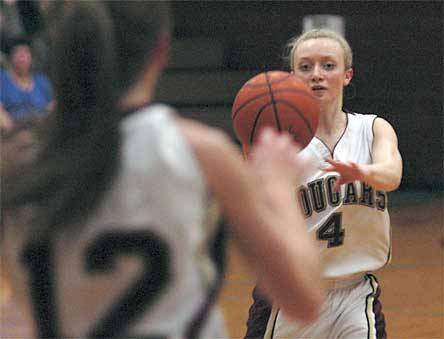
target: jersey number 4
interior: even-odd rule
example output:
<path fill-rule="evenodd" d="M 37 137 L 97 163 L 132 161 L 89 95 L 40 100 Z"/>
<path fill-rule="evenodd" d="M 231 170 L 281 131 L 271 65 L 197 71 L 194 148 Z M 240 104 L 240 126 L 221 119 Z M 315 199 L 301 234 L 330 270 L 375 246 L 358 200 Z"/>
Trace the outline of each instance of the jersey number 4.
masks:
<path fill-rule="evenodd" d="M 342 246 L 344 239 L 345 231 L 342 227 L 342 213 L 333 213 L 322 226 L 318 229 L 317 234 L 317 238 L 320 240 L 324 240 L 328 241 L 327 246 L 328 248 L 333 247 Z"/>
<path fill-rule="evenodd" d="M 89 274 L 95 274 L 108 271 L 113 269 L 113 264 L 120 255 L 133 255 L 142 259 L 145 268 L 136 281 L 123 292 L 120 298 L 108 312 L 91 327 L 87 336 L 89 338 L 108 338 L 119 337 L 128 332 L 130 327 L 141 313 L 148 309 L 152 305 L 156 298 L 168 283 L 170 278 L 170 264 L 168 246 L 164 241 L 150 231 L 141 232 L 108 232 L 97 237 L 90 246 L 86 249 L 84 267 Z M 62 337 L 60 333 L 56 299 L 55 294 L 56 288 L 55 284 L 57 280 L 54 273 L 54 257 L 53 248 L 50 241 L 42 241 L 29 244 L 24 250 L 24 262 L 29 271 L 34 311 L 40 338 L 55 338 Z M 151 338 L 158 338 L 161 336 L 154 336 Z"/>

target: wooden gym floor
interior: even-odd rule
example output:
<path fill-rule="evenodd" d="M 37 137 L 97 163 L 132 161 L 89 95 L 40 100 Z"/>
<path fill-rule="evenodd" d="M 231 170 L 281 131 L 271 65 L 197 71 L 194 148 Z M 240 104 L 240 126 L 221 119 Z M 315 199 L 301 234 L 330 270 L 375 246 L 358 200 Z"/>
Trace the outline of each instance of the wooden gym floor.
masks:
<path fill-rule="evenodd" d="M 431 339 L 444 338 L 444 282 L 443 219 L 443 198 L 442 194 L 417 191 L 412 192 L 400 191 L 389 194 L 389 210 L 392 224 L 393 250 L 392 262 L 385 268 L 375 273 L 380 283 L 382 291 L 381 298 L 382 305 L 386 320 L 388 338 Z M 245 333 L 245 324 L 251 299 L 251 291 L 254 285 L 254 280 L 243 260 L 235 249 L 231 249 L 228 270 L 224 286 L 220 298 L 220 303 L 224 312 L 230 338 L 242 338 Z"/>

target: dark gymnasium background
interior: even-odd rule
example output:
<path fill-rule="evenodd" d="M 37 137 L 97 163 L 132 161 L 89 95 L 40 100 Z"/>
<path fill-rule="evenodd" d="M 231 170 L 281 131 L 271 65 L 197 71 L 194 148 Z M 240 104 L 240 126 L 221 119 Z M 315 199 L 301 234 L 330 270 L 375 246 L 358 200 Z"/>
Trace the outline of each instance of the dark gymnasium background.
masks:
<path fill-rule="evenodd" d="M 288 40 L 302 31 L 304 18 L 315 15 L 330 15 L 342 17 L 345 36 L 350 43 L 354 54 L 354 79 L 345 92 L 345 108 L 359 112 L 375 113 L 386 119 L 395 127 L 399 140 L 399 147 L 404 163 L 404 173 L 401 188 L 389 195 L 389 209 L 391 217 L 393 237 L 393 257 L 390 265 L 377 273 L 382 286 L 382 300 L 389 338 L 444 338 L 444 324 L 443 137 L 443 0 L 432 1 L 173 1 L 173 11 L 175 24 L 170 65 L 160 80 L 156 99 L 174 106 L 184 115 L 223 129 L 234 138 L 231 122 L 231 107 L 236 93 L 247 79 L 263 71 L 288 69 L 283 59 L 284 47 Z M 251 291 L 255 283 L 240 255 L 232 247 L 224 288 L 219 300 L 225 315 L 230 338 L 241 338 L 245 332 L 245 323 L 251 299 Z M 20 4 L 25 29 L 37 37 L 41 22 L 35 11 L 35 1 Z M 2 6 L 0 14 L 6 15 L 4 3 L 13 1 L 0 0 Z M 37 65 L 43 68 L 48 67 L 43 57 Z M 2 303 L 3 290 L 0 294 L 0 312 Z M 44 52 L 46 47 L 41 45 L 40 52 Z M 2 326 L 14 326 L 3 322 Z"/>

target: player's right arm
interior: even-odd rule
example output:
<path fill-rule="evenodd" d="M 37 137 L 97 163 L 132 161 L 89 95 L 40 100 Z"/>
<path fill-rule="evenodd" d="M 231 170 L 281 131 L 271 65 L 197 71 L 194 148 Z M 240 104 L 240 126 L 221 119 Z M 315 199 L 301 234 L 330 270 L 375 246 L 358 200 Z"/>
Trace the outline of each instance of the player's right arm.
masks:
<path fill-rule="evenodd" d="M 206 177 L 210 188 L 221 205 L 224 213 L 230 222 L 233 238 L 258 278 L 258 286 L 289 316 L 304 321 L 312 321 L 317 315 L 322 299 L 320 284 L 319 254 L 313 239 L 309 235 L 304 221 L 295 198 L 295 167 L 301 166 L 296 156 L 297 149 L 289 137 L 283 137 L 271 132 L 262 136 L 251 153 L 251 165 L 245 162 L 236 148 L 224 134 L 196 123 L 181 119 L 179 124 L 186 138 L 190 144 Z"/>

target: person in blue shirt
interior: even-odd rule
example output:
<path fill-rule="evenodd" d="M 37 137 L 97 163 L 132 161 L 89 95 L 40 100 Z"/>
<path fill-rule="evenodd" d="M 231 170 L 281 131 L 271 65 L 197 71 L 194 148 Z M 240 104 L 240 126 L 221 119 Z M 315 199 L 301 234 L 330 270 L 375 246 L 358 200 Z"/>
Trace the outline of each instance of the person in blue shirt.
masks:
<path fill-rule="evenodd" d="M 38 116 L 42 116 L 53 109 L 54 103 L 52 86 L 47 76 L 43 74 L 34 74 L 32 71 L 32 53 L 29 41 L 27 39 L 19 37 L 11 40 L 7 45 L 5 50 L 8 60 L 8 68 L 0 70 L 0 128 L 7 130 L 11 129 L 16 122 L 32 117 Z"/>

